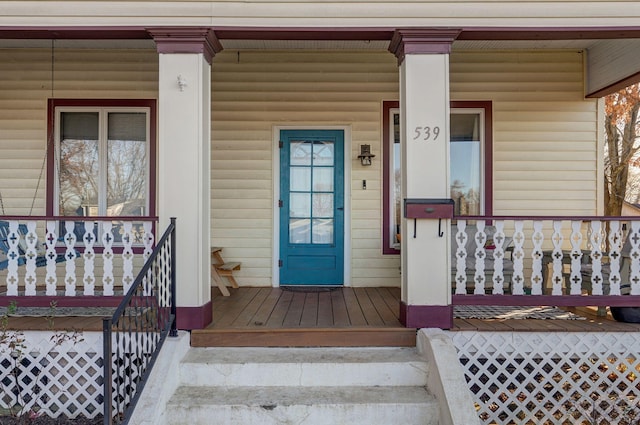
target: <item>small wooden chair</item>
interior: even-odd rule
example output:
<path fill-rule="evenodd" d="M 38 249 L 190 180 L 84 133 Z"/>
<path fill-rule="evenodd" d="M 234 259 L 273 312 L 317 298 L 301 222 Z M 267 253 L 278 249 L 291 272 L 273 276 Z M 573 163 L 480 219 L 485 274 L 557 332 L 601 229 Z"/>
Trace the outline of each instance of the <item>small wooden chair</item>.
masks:
<path fill-rule="evenodd" d="M 233 275 L 233 271 L 241 269 L 241 262 L 225 262 L 221 255 L 222 249 L 221 247 L 211 247 L 211 269 L 212 277 L 221 292 L 225 296 L 230 296 L 230 293 L 221 277 L 225 277 L 229 282 L 233 288 L 239 288 L 238 284 Z"/>

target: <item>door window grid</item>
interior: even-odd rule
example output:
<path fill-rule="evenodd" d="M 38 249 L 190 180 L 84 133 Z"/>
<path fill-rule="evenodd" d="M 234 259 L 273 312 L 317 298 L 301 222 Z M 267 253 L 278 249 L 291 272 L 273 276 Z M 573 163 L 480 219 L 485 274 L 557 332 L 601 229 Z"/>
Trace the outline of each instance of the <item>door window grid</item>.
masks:
<path fill-rule="evenodd" d="M 334 207 L 334 165 L 335 158 L 334 143 L 326 141 L 291 141 L 290 146 L 290 199 L 289 240 L 290 244 L 332 244 L 334 240 L 334 219 L 333 215 Z"/>

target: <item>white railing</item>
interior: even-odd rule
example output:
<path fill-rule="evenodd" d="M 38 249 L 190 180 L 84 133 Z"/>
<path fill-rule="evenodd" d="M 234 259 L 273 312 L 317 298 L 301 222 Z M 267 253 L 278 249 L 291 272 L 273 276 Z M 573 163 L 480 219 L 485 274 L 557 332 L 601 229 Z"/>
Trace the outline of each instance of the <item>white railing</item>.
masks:
<path fill-rule="evenodd" d="M 456 301 L 471 295 L 509 295 L 607 297 L 625 295 L 640 295 L 640 217 L 478 217 L 464 218 L 459 217 L 452 223 L 451 236 L 452 286 Z M 589 305 L 583 299 L 578 305 Z"/>
<path fill-rule="evenodd" d="M 153 251 L 155 217 L 0 217 L 0 285 L 4 286 L 2 293 L 7 296 L 113 296 L 127 291 L 134 281 L 136 272 Z"/>

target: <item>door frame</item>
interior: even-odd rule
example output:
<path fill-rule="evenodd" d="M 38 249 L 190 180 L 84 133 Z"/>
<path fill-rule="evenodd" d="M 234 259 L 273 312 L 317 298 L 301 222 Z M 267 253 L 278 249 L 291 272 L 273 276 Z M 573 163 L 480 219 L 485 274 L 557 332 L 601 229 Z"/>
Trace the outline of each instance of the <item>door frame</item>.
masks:
<path fill-rule="evenodd" d="M 272 183 L 273 197 L 272 202 L 273 220 L 272 270 L 272 287 L 279 287 L 280 270 L 278 264 L 280 249 L 280 208 L 278 204 L 280 197 L 280 152 L 279 143 L 281 130 L 342 130 L 344 134 L 344 245 L 344 267 L 343 286 L 351 286 L 351 172 L 352 167 L 351 140 L 351 125 L 336 125 L 332 126 L 322 125 L 295 125 L 279 125 L 273 126 L 272 133 Z"/>

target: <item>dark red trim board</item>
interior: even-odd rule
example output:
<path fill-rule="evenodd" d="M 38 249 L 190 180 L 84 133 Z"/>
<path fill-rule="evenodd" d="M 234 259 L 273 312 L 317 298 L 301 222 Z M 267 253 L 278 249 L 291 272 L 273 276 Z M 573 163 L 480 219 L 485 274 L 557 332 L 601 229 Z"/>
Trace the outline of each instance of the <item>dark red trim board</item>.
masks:
<path fill-rule="evenodd" d="M 547 295 L 452 295 L 452 303 L 455 305 L 491 305 L 514 306 L 530 306 L 534 305 L 547 306 L 563 306 L 568 307 L 591 306 L 606 306 L 635 307 L 640 306 L 640 296 L 636 295 L 612 296 L 605 295 L 601 296 L 592 295 L 588 296 L 576 295 L 551 296 Z"/>
<path fill-rule="evenodd" d="M 395 30 L 401 27 L 259 27 L 235 26 L 213 26 L 208 28 L 213 30 L 218 39 L 295 40 L 391 40 Z M 602 27 L 470 27 L 462 28 L 457 40 L 559 40 L 582 39 L 617 39 L 640 38 L 640 26 Z M 152 39 L 148 26 L 30 26 L 0 26 L 0 39 Z M 404 29 L 434 30 L 451 28 L 425 27 L 427 28 L 406 28 Z M 186 30 L 191 27 L 181 27 Z"/>
<path fill-rule="evenodd" d="M 408 305 L 403 301 L 400 302 L 400 315 L 399 320 L 406 328 L 432 328 L 451 329 L 453 326 L 453 305 L 447 305 L 442 306 L 432 305 Z"/>
<path fill-rule="evenodd" d="M 157 152 L 157 103 L 155 99 L 48 99 L 47 122 L 47 161 L 46 216 L 53 216 L 54 206 L 55 201 L 54 197 L 55 173 L 55 150 L 54 141 L 55 107 L 144 107 L 149 108 L 149 201 L 149 216 L 155 216 L 156 212 L 157 192 L 156 194 L 157 182 L 157 166 L 156 162 Z"/>
<path fill-rule="evenodd" d="M 203 329 L 211 323 L 213 318 L 212 303 L 210 300 L 209 302 L 202 306 L 198 307 L 177 307 L 177 329 L 184 330 Z"/>
<path fill-rule="evenodd" d="M 117 307 L 122 300 L 122 296 L 36 296 L 6 296 L 0 296 L 0 306 L 7 307 L 13 302 L 20 307 L 50 307 L 52 302 L 55 302 L 57 307 Z"/>
<path fill-rule="evenodd" d="M 399 101 L 383 101 L 382 115 L 383 129 L 382 141 L 383 145 L 382 148 L 383 156 L 382 160 L 383 164 L 383 248 L 383 254 L 388 255 L 399 255 L 401 251 L 390 246 L 390 235 L 389 231 L 391 210 L 390 205 L 391 196 L 390 189 L 390 181 L 391 163 L 390 165 L 391 152 L 390 143 L 391 145 L 390 134 L 391 126 L 394 124 L 390 122 L 389 114 L 391 109 L 399 108 Z"/>

